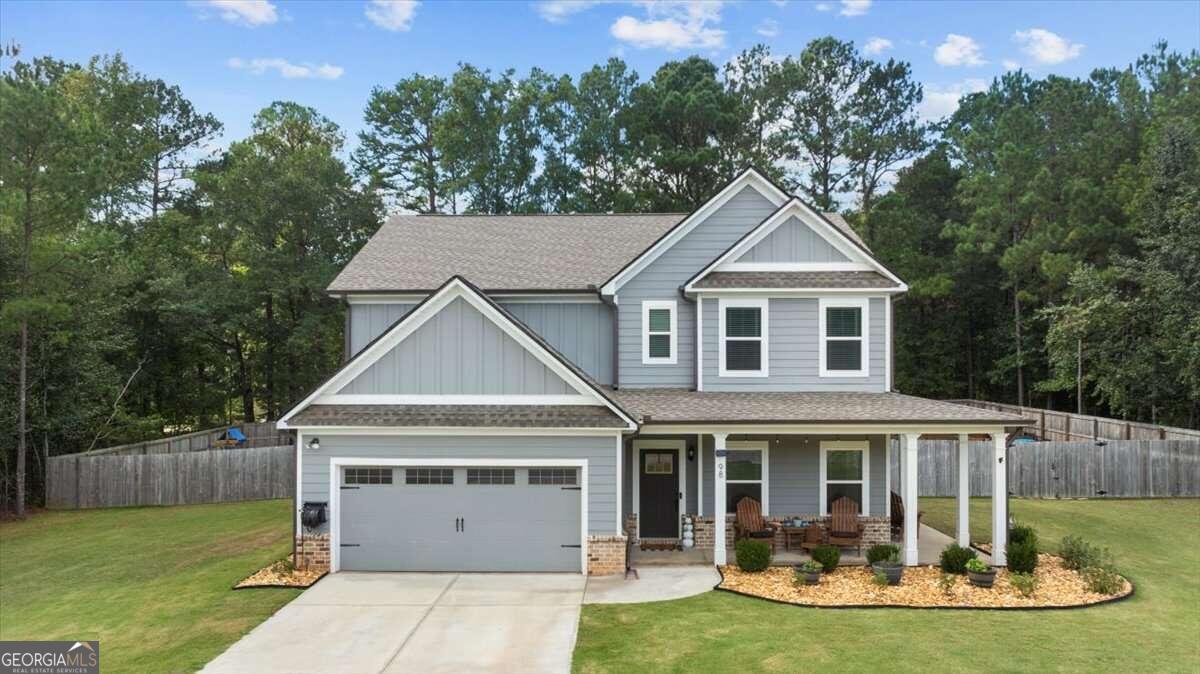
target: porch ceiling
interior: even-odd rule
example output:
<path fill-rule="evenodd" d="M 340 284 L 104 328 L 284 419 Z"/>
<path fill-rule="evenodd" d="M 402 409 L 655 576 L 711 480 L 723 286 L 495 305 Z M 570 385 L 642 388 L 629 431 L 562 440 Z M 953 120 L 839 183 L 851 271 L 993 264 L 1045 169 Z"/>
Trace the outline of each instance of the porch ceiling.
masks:
<path fill-rule="evenodd" d="M 684 389 L 621 389 L 610 392 L 613 398 L 643 424 L 881 424 L 903 424 L 1020 426 L 1034 423 L 1020 416 L 896 393 L 843 392 L 700 392 Z"/>

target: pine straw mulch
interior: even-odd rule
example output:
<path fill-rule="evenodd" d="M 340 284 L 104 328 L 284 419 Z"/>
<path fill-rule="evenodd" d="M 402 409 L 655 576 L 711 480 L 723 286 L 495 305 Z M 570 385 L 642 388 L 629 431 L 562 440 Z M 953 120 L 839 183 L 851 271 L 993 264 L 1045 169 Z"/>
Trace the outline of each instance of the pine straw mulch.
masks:
<path fill-rule="evenodd" d="M 868 567 L 840 567 L 831 573 L 822 575 L 820 584 L 811 586 L 793 583 L 795 575 L 792 567 L 771 567 L 760 573 L 743 572 L 735 566 L 720 567 L 723 579 L 717 588 L 780 602 L 811 606 L 835 607 L 842 606 L 877 606 L 939 608 L 1030 608 L 1087 606 L 1128 596 L 1134 589 L 1126 578 L 1123 591 L 1113 596 L 1090 592 L 1077 572 L 1064 568 L 1057 556 L 1041 554 L 1035 574 L 1040 582 L 1031 597 L 1024 597 L 1011 585 L 1007 569 L 999 569 L 992 589 L 972 586 L 965 575 L 959 576 L 948 594 L 939 587 L 940 569 L 931 565 L 905 568 L 900 585 L 884 587 L 876 586 Z"/>
<path fill-rule="evenodd" d="M 303 569 L 295 568 L 290 559 L 284 559 L 275 562 L 259 570 L 237 583 L 233 589 L 259 588 L 268 587 L 295 588 L 308 588 L 326 575 L 327 571 L 316 569 Z"/>

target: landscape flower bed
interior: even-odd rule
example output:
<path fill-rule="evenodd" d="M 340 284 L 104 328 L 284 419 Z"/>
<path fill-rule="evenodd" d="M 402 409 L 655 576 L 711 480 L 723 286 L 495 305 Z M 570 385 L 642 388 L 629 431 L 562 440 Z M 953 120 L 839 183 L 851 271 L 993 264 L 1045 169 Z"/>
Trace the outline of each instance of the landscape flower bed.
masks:
<path fill-rule="evenodd" d="M 247 577 L 234 586 L 234 589 L 241 589 L 259 587 L 275 587 L 308 588 L 325 575 L 325 571 L 314 569 L 300 569 L 295 567 L 289 558 L 275 562 L 261 569 Z"/>
<path fill-rule="evenodd" d="M 1011 584 L 1009 570 L 999 569 L 993 587 L 988 589 L 972 586 L 964 576 L 956 576 L 952 586 L 942 589 L 942 570 L 931 566 L 905 568 L 900 585 L 882 586 L 873 582 L 873 575 L 864 567 L 841 567 L 822 576 L 819 585 L 806 585 L 795 582 L 796 575 L 792 567 L 771 567 L 761 572 L 745 572 L 732 565 L 720 567 L 723 579 L 718 588 L 781 602 L 813 606 L 897 606 L 975 608 L 1026 608 L 1086 606 L 1126 596 L 1133 591 L 1132 584 L 1124 578 L 1120 592 L 1110 595 L 1091 592 L 1078 572 L 1063 567 L 1060 557 L 1042 553 L 1035 573 L 1038 584 L 1030 596 L 1024 596 Z"/>

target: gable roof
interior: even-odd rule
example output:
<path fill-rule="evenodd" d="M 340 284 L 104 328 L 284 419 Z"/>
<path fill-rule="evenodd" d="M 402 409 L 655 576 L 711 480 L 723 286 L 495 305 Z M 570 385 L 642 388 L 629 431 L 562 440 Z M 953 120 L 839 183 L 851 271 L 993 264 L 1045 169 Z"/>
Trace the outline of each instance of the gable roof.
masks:
<path fill-rule="evenodd" d="M 414 308 L 399 319 L 346 363 L 334 374 L 279 419 L 279 428 L 290 428 L 288 422 L 311 406 L 328 402 L 327 396 L 334 394 L 389 352 L 455 299 L 462 298 L 504 331 L 569 385 L 581 396 L 583 404 L 605 408 L 622 421 L 625 429 L 636 430 L 636 423 L 606 391 L 580 368 L 560 353 L 543 338 L 461 276 L 455 275 L 450 278 Z M 520 396 L 495 396 L 495 404 L 517 404 L 524 402 Z M 430 404 L 452 404 L 454 396 L 426 396 Z M 371 396 L 350 396 L 347 400 L 358 405 Z M 423 396 L 405 396 L 405 403 L 420 403 Z M 381 404 L 392 403 L 392 396 L 376 396 Z M 463 396 L 463 403 L 479 403 L 475 396 Z"/>
<path fill-rule="evenodd" d="M 894 283 L 892 287 L 907 291 L 907 286 L 875 257 L 857 235 L 852 235 L 794 195 L 757 226 L 747 232 L 720 255 L 688 280 L 684 285 L 684 292 L 693 291 L 701 280 L 715 272 L 741 273 L 748 271 L 794 272 L 799 271 L 863 271 L 872 270 Z M 854 262 L 848 265 L 840 263 L 778 264 L 748 264 L 736 269 L 728 268 L 744 254 L 794 216 Z M 837 218 L 844 225 L 844 218 Z"/>

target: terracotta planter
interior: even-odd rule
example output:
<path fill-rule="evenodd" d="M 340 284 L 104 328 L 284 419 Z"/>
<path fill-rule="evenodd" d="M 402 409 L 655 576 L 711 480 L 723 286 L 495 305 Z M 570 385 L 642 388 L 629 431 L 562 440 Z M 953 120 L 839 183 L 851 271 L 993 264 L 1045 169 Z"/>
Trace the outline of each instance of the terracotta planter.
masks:
<path fill-rule="evenodd" d="M 995 580 L 996 571 L 992 570 L 984 572 L 968 571 L 967 572 L 969 580 L 973 586 L 985 588 L 992 588 Z"/>
<path fill-rule="evenodd" d="M 882 573 L 887 577 L 888 585 L 894 586 L 899 584 L 903 575 L 904 565 L 882 565 L 877 563 L 872 565 L 872 569 L 874 573 Z"/>

